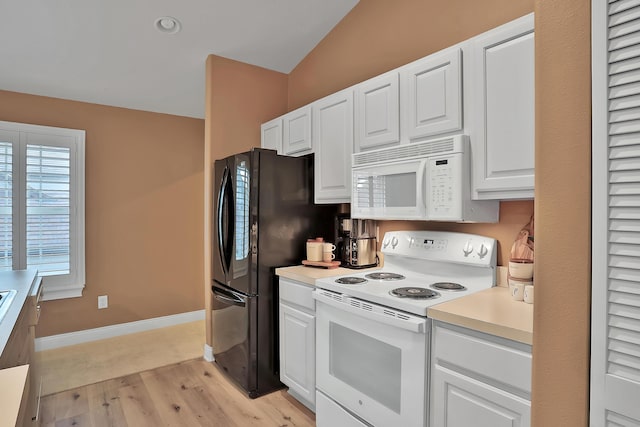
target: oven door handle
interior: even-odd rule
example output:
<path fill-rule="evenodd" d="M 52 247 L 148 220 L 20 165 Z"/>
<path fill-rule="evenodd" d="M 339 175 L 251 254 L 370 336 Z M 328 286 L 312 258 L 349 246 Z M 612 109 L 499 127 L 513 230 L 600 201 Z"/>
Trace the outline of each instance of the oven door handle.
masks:
<path fill-rule="evenodd" d="M 312 295 L 314 299 L 319 302 L 349 313 L 355 315 L 395 327 L 404 329 L 412 332 L 425 334 L 429 333 L 429 326 L 428 319 L 408 314 L 395 310 L 382 307 L 337 293 L 320 289 L 315 289 Z M 381 310 L 375 310 L 371 308 L 374 306 Z"/>

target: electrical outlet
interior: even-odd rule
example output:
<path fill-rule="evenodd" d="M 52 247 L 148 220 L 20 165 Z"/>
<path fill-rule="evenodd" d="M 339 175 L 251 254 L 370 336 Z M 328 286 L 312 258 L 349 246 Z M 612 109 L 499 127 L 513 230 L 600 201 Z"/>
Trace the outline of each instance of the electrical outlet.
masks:
<path fill-rule="evenodd" d="M 98 309 L 103 309 L 108 307 L 108 296 L 106 295 L 101 295 L 103 296 L 98 296 Z"/>

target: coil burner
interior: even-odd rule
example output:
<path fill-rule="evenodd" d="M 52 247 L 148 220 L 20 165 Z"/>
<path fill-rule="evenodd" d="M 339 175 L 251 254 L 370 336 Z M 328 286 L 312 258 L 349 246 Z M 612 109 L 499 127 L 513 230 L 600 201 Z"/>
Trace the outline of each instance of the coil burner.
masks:
<path fill-rule="evenodd" d="M 370 273 L 365 275 L 366 278 L 374 280 L 383 280 L 387 281 L 396 280 L 402 280 L 406 277 L 400 274 L 385 272 L 373 272 L 375 273 Z"/>
<path fill-rule="evenodd" d="M 367 280 L 363 278 L 357 277 L 353 277 L 350 276 L 346 277 L 342 277 L 335 280 L 335 282 L 341 284 L 352 285 L 361 284 L 367 282 Z"/>
<path fill-rule="evenodd" d="M 391 295 L 402 298 L 423 299 L 430 299 L 437 298 L 441 295 L 437 292 L 426 288 L 416 287 L 403 287 L 394 289 L 389 292 Z"/>
<path fill-rule="evenodd" d="M 429 286 L 434 289 L 448 291 L 464 291 L 468 289 L 464 286 L 458 283 L 450 282 L 438 282 L 433 284 Z"/>

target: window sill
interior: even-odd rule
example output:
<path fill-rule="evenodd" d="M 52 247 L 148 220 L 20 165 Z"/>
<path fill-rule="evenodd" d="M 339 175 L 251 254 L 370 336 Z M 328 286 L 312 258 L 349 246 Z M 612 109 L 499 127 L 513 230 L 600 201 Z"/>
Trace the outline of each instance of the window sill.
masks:
<path fill-rule="evenodd" d="M 47 285 L 45 280 L 45 282 L 43 285 L 42 300 L 45 301 L 81 297 L 85 285 L 75 285 L 65 286 Z"/>

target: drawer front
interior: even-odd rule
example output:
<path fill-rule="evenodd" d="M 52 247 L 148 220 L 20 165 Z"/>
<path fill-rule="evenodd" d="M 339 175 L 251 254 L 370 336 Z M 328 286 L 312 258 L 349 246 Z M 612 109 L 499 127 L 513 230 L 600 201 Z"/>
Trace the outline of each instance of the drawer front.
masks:
<path fill-rule="evenodd" d="M 280 277 L 279 282 L 280 301 L 294 304 L 306 308 L 315 314 L 315 301 L 312 297 L 313 287 L 286 279 Z"/>
<path fill-rule="evenodd" d="M 454 327 L 444 326 L 436 321 L 434 329 L 433 363 L 461 371 L 470 376 L 478 378 L 485 382 L 494 384 L 500 388 L 511 387 L 518 394 L 530 395 L 531 389 L 531 351 L 530 346 L 470 330 Z"/>

